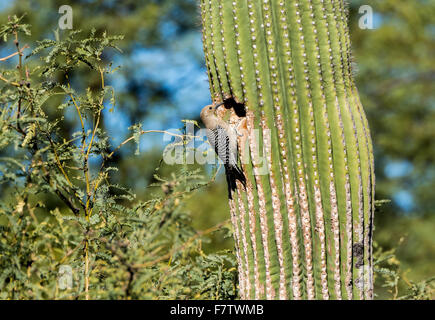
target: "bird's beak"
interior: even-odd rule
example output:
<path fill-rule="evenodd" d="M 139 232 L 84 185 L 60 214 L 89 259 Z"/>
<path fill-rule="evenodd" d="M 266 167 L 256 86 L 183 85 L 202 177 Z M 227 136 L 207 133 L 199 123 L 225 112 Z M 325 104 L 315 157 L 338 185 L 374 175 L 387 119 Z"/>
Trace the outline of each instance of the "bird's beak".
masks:
<path fill-rule="evenodd" d="M 214 106 L 215 111 L 219 106 L 220 106 L 224 104 L 224 102 L 222 102 Z"/>

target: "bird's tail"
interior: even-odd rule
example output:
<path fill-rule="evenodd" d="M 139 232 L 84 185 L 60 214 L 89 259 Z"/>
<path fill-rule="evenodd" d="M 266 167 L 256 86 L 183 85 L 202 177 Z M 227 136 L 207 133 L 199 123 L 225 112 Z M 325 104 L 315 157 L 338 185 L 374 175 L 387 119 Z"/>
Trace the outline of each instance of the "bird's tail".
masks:
<path fill-rule="evenodd" d="M 225 170 L 228 188 L 228 193 L 229 199 L 232 199 L 232 192 L 236 190 L 237 186 L 236 181 L 239 180 L 243 185 L 246 190 L 246 179 L 243 172 L 239 167 L 235 166 L 225 165 Z"/>

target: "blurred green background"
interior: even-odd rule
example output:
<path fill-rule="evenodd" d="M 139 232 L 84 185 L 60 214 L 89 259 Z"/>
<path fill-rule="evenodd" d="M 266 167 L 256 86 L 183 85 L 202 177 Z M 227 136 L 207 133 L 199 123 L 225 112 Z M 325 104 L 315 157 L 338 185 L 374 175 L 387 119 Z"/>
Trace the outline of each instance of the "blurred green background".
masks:
<path fill-rule="evenodd" d="M 350 1 L 350 25 L 357 84 L 368 117 L 375 149 L 377 189 L 376 198 L 392 200 L 376 213 L 374 237 L 378 244 L 387 249 L 397 247 L 397 256 L 408 280 L 419 281 L 434 275 L 435 261 L 435 103 L 434 95 L 435 63 L 433 56 L 435 51 L 435 3 L 429 0 L 397 1 L 393 0 L 375 1 Z M 107 30 L 109 34 L 121 34 L 126 37 L 120 44 L 123 54 L 107 53 L 122 69 L 108 80 L 117 92 L 117 104 L 113 115 L 104 114 L 104 125 L 114 138 L 117 145 L 127 137 L 129 125 L 140 122 L 145 130 L 153 129 L 162 130 L 182 127 L 182 119 L 198 119 L 201 107 L 211 102 L 202 48 L 198 3 L 194 0 L 85 0 L 77 1 L 55 0 L 2 0 L 0 4 L 0 18 L 3 23 L 10 14 L 26 15 L 25 22 L 31 24 L 32 36 L 23 40 L 32 47 L 38 39 L 54 38 L 54 31 L 58 28 L 59 6 L 67 4 L 73 8 L 73 30 L 82 29 L 86 34 L 94 27 L 99 33 Z M 160 161 L 165 143 L 161 134 L 155 133 L 141 137 L 141 155 L 135 156 L 133 146 L 125 148 L 114 161 L 120 168 L 117 178 L 121 184 L 131 187 L 141 200 L 150 197 L 154 171 Z M 195 228 L 204 229 L 229 218 L 227 201 L 215 201 L 217 197 L 226 199 L 226 187 L 221 171 L 215 183 L 195 193 L 187 204 L 193 215 Z M 361 14 L 357 13 L 361 5 L 370 5 L 373 10 L 373 29 L 359 29 L 358 24 Z M 209 251 L 233 247 L 232 240 L 215 237 L 205 248 Z M 99 85 L 99 79 L 89 79 L 86 74 L 76 74 L 72 77 L 74 86 L 79 88 L 90 82 Z M 72 133 L 77 127 L 76 118 L 65 114 L 69 127 L 64 129 Z M 1 43 L 0 56 L 5 56 L 13 52 L 12 46 Z M 386 292 L 377 284 L 376 293 L 382 298 Z"/>

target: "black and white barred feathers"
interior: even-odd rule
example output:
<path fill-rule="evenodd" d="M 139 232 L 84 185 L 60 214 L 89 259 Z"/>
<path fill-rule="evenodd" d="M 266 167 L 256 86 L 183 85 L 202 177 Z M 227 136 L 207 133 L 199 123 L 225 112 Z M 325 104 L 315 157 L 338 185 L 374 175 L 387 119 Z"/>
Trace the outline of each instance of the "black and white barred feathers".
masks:
<path fill-rule="evenodd" d="M 228 187 L 228 195 L 231 200 L 232 198 L 232 192 L 237 189 L 236 181 L 239 180 L 246 188 L 246 179 L 238 164 L 237 130 L 233 126 L 223 120 L 215 114 L 215 111 L 220 104 L 215 106 L 211 105 L 204 107 L 201 112 L 201 118 L 207 129 L 207 137 L 211 145 L 214 149 L 219 158 L 223 161 L 224 165 Z"/>

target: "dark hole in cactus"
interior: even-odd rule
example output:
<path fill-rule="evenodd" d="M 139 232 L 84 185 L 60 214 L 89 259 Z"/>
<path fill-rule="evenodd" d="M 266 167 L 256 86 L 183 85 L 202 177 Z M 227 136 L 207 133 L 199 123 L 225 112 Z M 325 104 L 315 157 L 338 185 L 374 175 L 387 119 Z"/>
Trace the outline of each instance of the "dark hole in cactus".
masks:
<path fill-rule="evenodd" d="M 235 112 L 238 117 L 246 117 L 246 111 L 244 103 L 238 103 L 233 97 L 229 97 L 231 98 L 224 99 L 224 104 L 225 108 L 229 109 L 233 108 Z"/>

